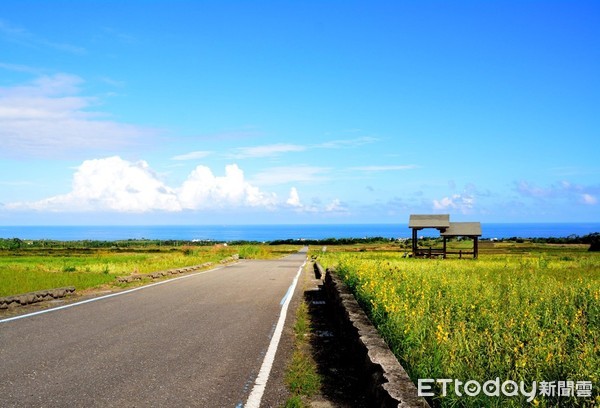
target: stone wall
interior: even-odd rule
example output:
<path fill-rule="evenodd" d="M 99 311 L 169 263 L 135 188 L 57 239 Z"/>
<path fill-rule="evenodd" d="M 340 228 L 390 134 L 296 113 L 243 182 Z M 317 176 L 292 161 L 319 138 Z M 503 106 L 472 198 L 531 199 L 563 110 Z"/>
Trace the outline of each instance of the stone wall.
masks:
<path fill-rule="evenodd" d="M 0 297 L 0 310 L 26 305 L 43 301 L 62 298 L 75 292 L 75 286 L 45 290 L 6 297 Z M 147 274 L 135 274 L 124 276 L 116 277 L 116 280 L 121 283 L 128 283 L 136 281 L 140 281 L 145 278 L 157 279 L 168 276 L 192 272 L 213 266 L 214 262 L 207 262 L 202 264 L 187 267 L 172 269 L 164 271 L 159 271 Z M 220 261 L 221 265 L 239 260 L 239 255 L 235 254 Z"/>
<path fill-rule="evenodd" d="M 178 268 L 162 271 L 157 271 L 152 273 L 144 274 L 133 274 L 124 276 L 120 276 L 115 279 L 121 283 L 128 283 L 136 281 L 140 281 L 145 278 L 158 279 L 166 276 L 170 276 L 180 274 L 197 271 L 203 269 L 213 266 L 215 264 L 212 262 L 207 262 L 202 264 L 186 267 Z M 223 259 L 218 263 L 223 264 L 238 261 L 239 259 L 239 254 L 235 254 L 231 256 Z"/>
<path fill-rule="evenodd" d="M 424 408 L 429 406 L 425 399 L 417 395 L 417 388 L 368 318 L 345 283 L 337 276 L 333 270 L 327 269 L 325 274 L 324 285 L 329 304 L 331 304 L 342 334 L 352 345 L 354 354 L 364 367 L 364 379 L 367 383 L 366 387 L 375 406 L 380 407 L 400 407 L 404 408 L 415 407 Z M 323 269 L 317 262 L 315 266 L 315 275 L 322 274 Z"/>
<path fill-rule="evenodd" d="M 0 309 L 7 309 L 13 307 L 22 306 L 43 301 L 62 298 L 75 292 L 75 287 L 71 286 L 70 287 L 66 287 L 32 292 L 8 297 L 0 297 Z"/>

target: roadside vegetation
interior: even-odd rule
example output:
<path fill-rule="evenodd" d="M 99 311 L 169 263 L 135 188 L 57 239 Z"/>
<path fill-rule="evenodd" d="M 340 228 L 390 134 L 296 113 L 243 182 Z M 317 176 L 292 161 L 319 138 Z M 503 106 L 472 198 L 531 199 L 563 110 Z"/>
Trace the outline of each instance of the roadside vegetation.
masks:
<path fill-rule="evenodd" d="M 0 296 L 8 296 L 41 290 L 74 285 L 78 291 L 103 287 L 122 287 L 129 284 L 117 283 L 115 277 L 133 274 L 141 274 L 170 269 L 202 264 L 208 262 L 216 263 L 235 254 L 246 259 L 267 259 L 280 257 L 298 250 L 298 245 L 286 245 L 278 246 L 251 244 L 230 245 L 209 243 L 141 240 L 107 242 L 101 241 L 78 241 L 74 242 L 5 240 L 0 240 Z"/>
<path fill-rule="evenodd" d="M 333 267 L 349 286 L 414 382 L 420 379 L 457 379 L 463 381 L 474 380 L 480 383 L 497 378 L 501 380 L 524 381 L 529 390 L 533 381 L 591 381 L 594 390 L 589 398 L 539 396 L 530 403 L 523 397 L 488 397 L 482 392 L 477 396 L 457 396 L 451 386 L 447 396 L 442 398 L 439 387 L 431 401 L 434 406 L 513 406 L 595 406 L 600 404 L 599 388 L 600 380 L 600 254 L 588 251 L 590 244 L 546 243 L 513 240 L 502 242 L 484 242 L 480 247 L 480 259 L 413 259 L 404 257 L 403 244 L 387 245 L 382 244 L 315 247 L 312 252 L 325 267 Z"/>
<path fill-rule="evenodd" d="M 294 351 L 286 373 L 285 381 L 291 394 L 284 406 L 286 408 L 300 408 L 310 406 L 307 402 L 308 398 L 319 392 L 321 379 L 317 371 L 317 367 L 311 353 L 309 341 L 310 329 L 310 318 L 305 300 L 299 304 L 296 315 L 296 321 L 294 327 L 295 338 Z"/>

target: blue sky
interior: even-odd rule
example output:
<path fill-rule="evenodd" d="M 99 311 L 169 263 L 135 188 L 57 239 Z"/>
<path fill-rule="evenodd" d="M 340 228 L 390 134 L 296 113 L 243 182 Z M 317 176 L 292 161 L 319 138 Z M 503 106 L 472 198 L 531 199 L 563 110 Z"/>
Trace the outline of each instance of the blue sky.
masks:
<path fill-rule="evenodd" d="M 600 222 L 600 2 L 515 1 L 489 2 L 225 1 L 6 1 L 0 4 L 0 225 L 49 224 L 196 224 L 313 223 L 406 223 L 410 213 L 450 213 L 453 220 L 478 220 L 486 222 Z"/>

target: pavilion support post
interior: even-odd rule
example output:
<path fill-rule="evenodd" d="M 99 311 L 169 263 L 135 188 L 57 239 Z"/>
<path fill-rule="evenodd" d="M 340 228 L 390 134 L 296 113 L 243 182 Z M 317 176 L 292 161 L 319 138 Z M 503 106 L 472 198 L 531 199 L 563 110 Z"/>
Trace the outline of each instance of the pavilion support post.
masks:
<path fill-rule="evenodd" d="M 447 241 L 446 237 L 443 237 L 443 259 L 446 259 L 447 255 L 446 256 L 447 248 Z"/>
<path fill-rule="evenodd" d="M 477 259 L 478 257 L 478 238 L 476 235 L 474 238 L 474 258 Z"/>
<path fill-rule="evenodd" d="M 417 231 L 414 227 L 412 230 L 412 245 L 413 257 L 416 257 L 417 255 Z"/>

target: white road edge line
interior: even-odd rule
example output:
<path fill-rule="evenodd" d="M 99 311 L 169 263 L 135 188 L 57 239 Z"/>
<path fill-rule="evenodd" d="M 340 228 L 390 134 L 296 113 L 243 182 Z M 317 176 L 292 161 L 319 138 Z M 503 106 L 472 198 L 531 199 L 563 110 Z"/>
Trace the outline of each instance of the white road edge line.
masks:
<path fill-rule="evenodd" d="M 283 298 L 281 299 L 280 304 L 281 306 L 286 302 L 288 297 L 289 297 L 293 294 L 293 290 L 295 289 L 291 284 Z"/>
<path fill-rule="evenodd" d="M 123 291 L 85 300 L 53 308 L 30 313 L 0 320 L 0 324 L 3 323 L 26 318 L 38 315 L 57 311 L 93 302 L 117 296 L 123 295 L 156 286 L 179 280 L 184 279 L 222 269 L 226 266 L 221 266 L 215 268 L 179 277 L 169 279 Z"/>
<path fill-rule="evenodd" d="M 283 301 L 281 312 L 276 327 L 265 356 L 254 386 L 244 406 L 246 408 L 259 408 L 273 364 L 275 356 L 282 333 L 287 314 L 287 310 L 302 270 L 306 264 L 306 259 L 300 267 L 294 279 L 282 301 Z"/>

